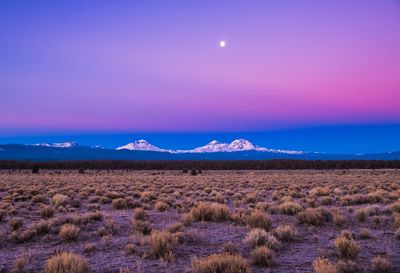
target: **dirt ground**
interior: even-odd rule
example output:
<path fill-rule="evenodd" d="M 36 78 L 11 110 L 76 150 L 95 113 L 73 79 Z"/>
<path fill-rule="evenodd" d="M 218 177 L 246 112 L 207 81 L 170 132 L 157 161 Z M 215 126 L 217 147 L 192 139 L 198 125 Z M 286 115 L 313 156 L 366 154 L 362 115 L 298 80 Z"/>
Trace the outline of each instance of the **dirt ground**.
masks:
<path fill-rule="evenodd" d="M 73 252 L 84 259 L 92 272 L 197 272 L 192 266 L 192 261 L 197 258 L 205 258 L 215 253 L 230 253 L 244 258 L 252 272 L 316 272 L 315 261 L 321 256 L 327 264 L 336 265 L 343 260 L 351 272 L 373 272 L 379 270 L 372 260 L 376 257 L 383 257 L 390 265 L 390 272 L 400 272 L 400 170 L 258 171 L 204 171 L 196 175 L 175 171 L 84 171 L 44 171 L 34 174 L 27 170 L 15 171 L 2 170 L 0 174 L 0 272 L 43 272 L 47 260 L 61 252 Z M 273 251 L 273 262 L 269 264 L 257 264 L 254 260 L 253 247 L 245 238 L 253 228 L 261 228 L 277 239 L 279 246 L 269 246 Z M 347 257 L 337 244 L 336 239 L 345 233 L 351 244 L 356 245 L 356 253 Z M 163 250 L 158 251 L 151 237 L 155 230 L 167 231 L 168 242 Z M 286 236 L 279 230 L 279 226 L 290 226 L 291 234 Z M 65 235 L 61 230 L 64 225 L 76 226 L 76 232 L 66 230 Z M 135 226 L 142 220 L 148 224 L 148 231 Z M 272 223 L 264 227 L 264 216 Z M 345 272 L 342 265 L 336 267 L 337 272 Z M 139 219 L 140 212 L 145 213 L 143 219 Z M 252 215 L 259 220 L 251 221 Z"/>

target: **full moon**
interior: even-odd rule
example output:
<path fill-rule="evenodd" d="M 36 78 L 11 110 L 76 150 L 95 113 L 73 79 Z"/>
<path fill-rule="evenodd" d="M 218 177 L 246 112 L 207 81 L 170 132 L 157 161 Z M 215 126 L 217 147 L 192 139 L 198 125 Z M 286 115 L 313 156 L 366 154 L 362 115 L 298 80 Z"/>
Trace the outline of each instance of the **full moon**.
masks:
<path fill-rule="evenodd" d="M 223 40 L 219 42 L 219 46 L 222 48 L 224 48 L 226 46 L 226 42 Z"/>

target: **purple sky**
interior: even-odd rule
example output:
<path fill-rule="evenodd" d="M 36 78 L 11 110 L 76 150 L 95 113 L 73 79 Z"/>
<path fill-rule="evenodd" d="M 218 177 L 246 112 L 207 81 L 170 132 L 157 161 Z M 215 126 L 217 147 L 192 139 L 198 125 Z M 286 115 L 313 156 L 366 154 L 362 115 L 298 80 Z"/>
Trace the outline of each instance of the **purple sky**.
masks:
<path fill-rule="evenodd" d="M 306 126 L 340 124 L 400 123 L 400 2 L 395 0 L 325 1 L 266 1 L 231 1 L 0 1 L 0 127 L 3 132 L 54 131 L 165 131 L 255 131 Z M 225 48 L 218 47 L 222 39 L 228 43 Z"/>

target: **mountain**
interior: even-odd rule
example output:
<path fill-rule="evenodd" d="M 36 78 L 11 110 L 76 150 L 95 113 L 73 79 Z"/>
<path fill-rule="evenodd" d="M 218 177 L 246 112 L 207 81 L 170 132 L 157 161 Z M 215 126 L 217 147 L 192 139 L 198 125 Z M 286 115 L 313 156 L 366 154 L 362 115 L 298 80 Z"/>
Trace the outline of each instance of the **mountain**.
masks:
<path fill-rule="evenodd" d="M 41 146 L 46 147 L 63 148 L 70 148 L 78 146 L 79 145 L 75 142 L 63 142 L 61 143 L 39 143 L 31 145 L 33 146 Z"/>
<path fill-rule="evenodd" d="M 114 149 L 109 149 L 97 146 L 91 147 L 77 144 L 76 142 L 52 143 L 46 143 L 29 145 L 19 144 L 10 144 L 0 145 L 0 160 L 17 160 L 40 161 L 63 160 L 256 160 L 279 159 L 323 160 L 400 160 L 400 152 L 393 152 L 374 154 L 327 154 L 323 153 L 273 149 L 257 146 L 244 139 L 237 139 L 229 143 L 222 143 L 214 140 L 203 146 L 188 150 L 173 150 L 163 149 L 149 143 L 145 140 L 138 140 Z"/>
<path fill-rule="evenodd" d="M 144 151 L 163 152 L 170 152 L 167 150 L 165 150 L 153 145 L 142 139 L 143 140 L 137 140 L 133 142 L 127 144 L 123 146 L 116 148 L 116 150 L 121 150 L 140 151 Z"/>
<path fill-rule="evenodd" d="M 239 152 L 248 151 L 267 152 L 273 153 L 294 154 L 301 154 L 305 152 L 301 151 L 297 151 L 283 150 L 271 149 L 258 146 L 254 145 L 249 141 L 245 139 L 237 139 L 229 143 L 222 143 L 216 140 L 214 140 L 207 144 L 206 145 L 189 150 L 172 150 L 162 149 L 149 143 L 145 140 L 138 140 L 120 147 L 116 148 L 116 150 L 146 151 L 164 152 L 180 154 L 181 153 L 208 153 L 231 152 Z"/>
<path fill-rule="evenodd" d="M 199 147 L 192 150 L 185 151 L 188 152 L 200 153 L 221 152 L 234 152 L 245 151 L 256 150 L 256 148 L 252 143 L 247 140 L 243 139 L 236 139 L 229 144 L 227 143 L 221 143 L 216 140 L 214 140 L 204 146 Z"/>

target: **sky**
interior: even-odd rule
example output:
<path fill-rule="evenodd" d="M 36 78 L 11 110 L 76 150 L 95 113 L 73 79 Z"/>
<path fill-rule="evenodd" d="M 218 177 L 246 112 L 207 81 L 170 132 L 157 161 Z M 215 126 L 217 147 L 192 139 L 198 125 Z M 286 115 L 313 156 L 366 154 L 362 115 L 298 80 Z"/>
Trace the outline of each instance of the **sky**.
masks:
<path fill-rule="evenodd" d="M 332 0 L 320 1 L 316 0 L 176 1 L 147 0 L 143 1 L 43 1 L 0 1 L 0 137 L 133 133 L 138 134 L 252 133 L 299 130 L 312 127 L 349 128 L 369 128 L 366 134 L 373 135 L 377 125 L 390 128 L 400 123 L 400 0 Z M 226 42 L 226 47 L 220 47 L 221 40 Z"/>

